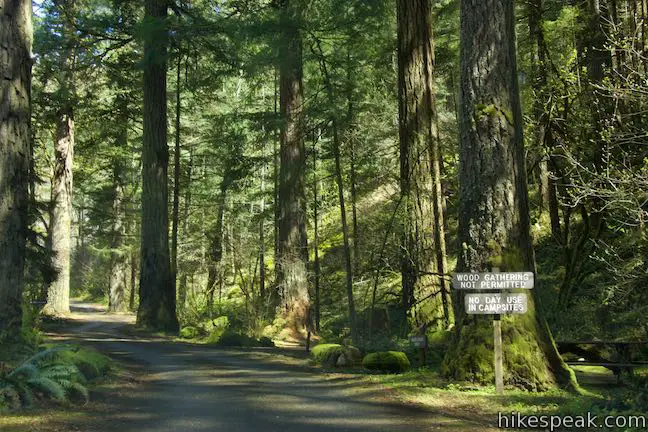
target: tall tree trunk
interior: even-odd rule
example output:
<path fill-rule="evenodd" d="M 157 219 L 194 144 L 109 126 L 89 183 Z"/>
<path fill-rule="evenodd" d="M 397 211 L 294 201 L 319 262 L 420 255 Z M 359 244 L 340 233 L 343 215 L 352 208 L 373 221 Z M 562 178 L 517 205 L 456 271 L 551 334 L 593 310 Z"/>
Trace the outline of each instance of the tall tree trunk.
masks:
<path fill-rule="evenodd" d="M 178 267 L 177 263 L 178 247 L 179 208 L 180 194 L 181 189 L 180 180 L 180 160 L 181 146 L 180 144 L 181 134 L 181 64 L 182 56 L 178 53 L 176 69 L 176 83 L 175 106 L 175 135 L 174 158 L 174 172 L 172 218 L 172 227 L 171 250 L 170 262 L 171 268 L 171 278 L 174 289 L 174 293 L 177 277 Z"/>
<path fill-rule="evenodd" d="M 142 172 L 142 207 L 140 289 L 140 301 L 137 317 L 138 326 L 169 331 L 177 331 L 179 326 L 176 314 L 175 291 L 170 268 L 168 230 L 168 176 L 167 119 L 166 60 L 168 36 L 166 26 L 168 2 L 153 0 L 145 0 L 145 22 L 149 24 L 144 45 L 144 114 Z"/>
<path fill-rule="evenodd" d="M 109 310 L 113 312 L 122 312 L 126 310 L 125 292 L 126 290 L 126 271 L 127 255 L 124 249 L 124 214 L 123 203 L 124 199 L 123 182 L 123 166 L 119 161 L 115 161 L 113 169 L 113 220 L 111 250 L 111 263 L 109 279 Z"/>
<path fill-rule="evenodd" d="M 23 274 L 25 261 L 28 215 L 29 159 L 31 144 L 31 113 L 32 21 L 32 2 L 27 0 L 0 0 L 0 144 L 0 217 L 0 339 L 19 335 L 22 322 L 22 296 L 24 284 Z"/>
<path fill-rule="evenodd" d="M 210 239 L 209 253 L 208 276 L 206 291 L 208 298 L 208 303 L 210 314 L 213 312 L 214 294 L 216 281 L 219 285 L 219 306 L 220 304 L 220 294 L 224 276 L 223 249 L 224 237 L 224 219 L 226 204 L 226 199 L 229 187 L 231 184 L 231 172 L 226 168 L 220 187 L 220 193 L 217 202 L 217 212 L 216 221 L 209 235 Z"/>
<path fill-rule="evenodd" d="M 347 87 L 346 91 L 347 95 L 347 112 L 345 129 L 346 131 L 346 144 L 348 145 L 350 160 L 350 185 L 352 213 L 353 262 L 353 267 L 354 273 L 357 277 L 361 276 L 360 263 L 360 254 L 359 250 L 360 244 L 359 232 L 357 214 L 357 181 L 356 138 L 356 132 L 354 96 L 355 81 L 354 70 L 351 58 L 350 48 L 350 44 L 348 41 L 347 50 Z"/>
<path fill-rule="evenodd" d="M 279 145 L 280 147 L 281 136 L 279 128 L 274 127 L 275 137 L 273 144 L 273 196 L 274 218 L 274 228 L 273 232 L 274 240 L 274 260 L 275 282 L 269 297 L 270 308 L 269 316 L 274 316 L 275 312 L 275 308 L 279 305 L 282 295 L 279 280 L 279 235 L 280 217 L 279 194 L 280 156 Z M 274 67 L 274 79 L 273 108 L 274 118 L 277 119 L 279 112 L 279 86 L 278 67 Z"/>
<path fill-rule="evenodd" d="M 265 249 L 265 209 L 266 205 L 265 194 L 265 180 L 267 167 L 265 159 L 266 155 L 265 150 L 266 143 L 264 138 L 262 145 L 262 166 L 260 174 L 260 192 L 261 196 L 260 201 L 259 236 L 259 296 L 261 300 L 261 311 L 265 310 L 266 300 L 266 282 Z"/>
<path fill-rule="evenodd" d="M 63 25 L 63 32 L 64 40 L 67 46 L 64 51 L 61 67 L 63 71 L 63 77 L 60 83 L 60 94 L 62 105 L 57 113 L 57 117 L 54 167 L 51 188 L 51 213 L 50 218 L 51 244 L 53 255 L 53 267 L 58 271 L 55 278 L 49 287 L 47 303 L 44 309 L 45 314 L 57 315 L 69 313 L 72 218 L 73 170 L 73 159 L 75 138 L 73 101 L 74 89 L 74 28 L 67 15 Z M 71 0 L 63 0 L 56 3 L 59 10 L 68 14 L 74 14 L 75 2 Z"/>
<path fill-rule="evenodd" d="M 137 258 L 138 256 L 135 245 L 131 245 L 129 253 L 130 255 L 130 284 L 129 307 L 129 311 L 135 311 L 135 296 L 137 284 L 138 262 Z"/>
<path fill-rule="evenodd" d="M 113 220 L 109 280 L 109 311 L 120 312 L 127 310 L 126 297 L 126 280 L 127 265 L 129 258 L 128 253 L 125 249 L 125 212 L 124 203 L 125 199 L 124 192 L 126 162 L 121 154 L 116 154 L 113 160 L 113 199 L 112 212 Z M 120 132 L 117 138 L 117 145 L 124 153 L 128 143 L 128 99 L 120 94 L 115 101 L 115 110 L 120 122 Z"/>
<path fill-rule="evenodd" d="M 460 253 L 457 271 L 464 272 L 488 271 L 496 267 L 504 271 L 535 271 L 535 259 L 530 233 L 530 223 L 523 137 L 523 121 L 518 90 L 515 39 L 515 20 L 512 0 L 464 0 L 461 4 L 461 92 L 460 141 L 460 213 L 459 228 Z M 505 382 L 532 390 L 541 390 L 558 385 L 577 390 L 574 374 L 560 358 L 543 315 L 538 294 L 542 288 L 536 281 L 536 288 L 530 293 L 528 314 L 515 316 L 505 316 L 502 321 L 502 331 L 505 371 Z M 491 319 L 486 316 L 466 315 L 462 299 L 456 298 L 455 309 L 457 316 L 457 332 L 446 355 L 443 367 L 444 374 L 454 379 L 487 383 L 492 381 L 494 372 L 493 361 Z"/>
<path fill-rule="evenodd" d="M 314 201 L 313 205 L 314 235 L 313 247 L 314 255 L 314 285 L 315 297 L 314 301 L 315 327 L 316 332 L 320 332 L 320 308 L 321 304 L 320 287 L 320 270 L 319 247 L 319 202 L 318 187 L 317 160 L 318 156 L 317 149 L 317 144 L 319 140 L 319 131 L 314 133 L 312 153 L 313 153 L 313 191 Z"/>
<path fill-rule="evenodd" d="M 402 275 L 402 306 L 406 316 L 417 303 L 417 299 L 430 298 L 427 302 L 418 304 L 416 308 L 416 320 L 419 324 L 428 323 L 441 327 L 449 320 L 449 307 L 447 287 L 437 275 L 440 265 L 445 266 L 445 251 L 440 249 L 446 244 L 443 238 L 442 197 L 440 190 L 440 178 L 438 137 L 433 76 L 434 68 L 430 3 L 426 0 L 398 0 L 397 5 L 398 31 L 399 135 L 400 139 L 401 191 L 405 213 L 401 263 Z"/>
<path fill-rule="evenodd" d="M 299 28 L 302 4 L 296 0 L 284 0 L 281 4 L 281 27 L 282 31 L 280 53 L 280 111 L 282 122 L 280 137 L 280 166 L 278 192 L 279 218 L 279 227 L 277 271 L 277 281 L 283 292 L 283 302 L 285 306 L 282 315 L 287 319 L 289 327 L 297 334 L 304 336 L 304 332 L 312 330 L 308 286 L 308 257 L 306 223 L 305 169 L 306 155 L 304 141 L 304 113 L 302 49 L 302 41 Z"/>
<path fill-rule="evenodd" d="M 57 272 L 55 278 L 49 287 L 47 303 L 43 313 L 57 315 L 69 313 L 70 285 L 71 230 L 72 218 L 73 157 L 74 139 L 74 123 L 71 105 L 59 113 L 56 135 L 54 173 L 53 171 L 52 185 L 50 225 L 53 266 Z"/>
<path fill-rule="evenodd" d="M 191 196 L 193 161 L 193 147 L 189 147 L 189 160 L 187 166 L 187 175 L 185 192 L 183 216 L 182 235 L 182 240 L 185 244 L 188 238 L 189 226 L 188 227 L 189 219 L 189 208 L 190 210 L 192 196 Z M 187 276 L 188 278 L 186 268 L 181 274 L 178 290 L 178 307 L 181 311 L 186 304 L 187 292 Z"/>

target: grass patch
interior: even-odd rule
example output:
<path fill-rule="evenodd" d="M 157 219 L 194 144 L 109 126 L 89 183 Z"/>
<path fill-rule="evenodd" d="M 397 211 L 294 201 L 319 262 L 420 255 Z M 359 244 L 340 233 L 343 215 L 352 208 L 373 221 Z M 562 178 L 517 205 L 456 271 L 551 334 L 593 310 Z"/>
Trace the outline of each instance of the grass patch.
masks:
<path fill-rule="evenodd" d="M 646 413 L 624 403 L 637 397 L 632 386 L 623 387 L 594 385 L 586 387 L 588 395 L 576 395 L 559 390 L 554 390 L 543 392 L 529 392 L 524 390 L 507 388 L 504 395 L 497 395 L 494 386 L 479 386 L 469 383 L 458 384 L 449 382 L 436 371 L 425 369 L 417 369 L 397 375 L 368 375 L 360 377 L 360 381 L 365 383 L 364 390 L 362 386 L 348 390 L 361 395 L 369 387 L 383 387 L 383 393 L 392 397 L 403 403 L 423 406 L 434 411 L 468 419 L 483 415 L 484 423 L 496 427 L 498 414 L 518 412 L 524 415 L 563 415 L 582 416 L 590 412 L 599 416 L 628 414 L 643 415 Z M 590 373 L 602 375 L 610 372 L 604 368 L 590 367 L 580 367 Z M 608 429 L 600 428 L 596 430 L 604 431 Z"/>

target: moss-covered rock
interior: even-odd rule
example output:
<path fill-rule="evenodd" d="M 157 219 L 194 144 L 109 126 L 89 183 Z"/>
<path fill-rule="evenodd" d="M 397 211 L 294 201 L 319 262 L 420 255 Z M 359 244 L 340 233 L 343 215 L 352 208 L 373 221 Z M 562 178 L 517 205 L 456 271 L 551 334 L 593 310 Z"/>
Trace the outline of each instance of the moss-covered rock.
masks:
<path fill-rule="evenodd" d="M 311 356 L 315 362 L 323 366 L 328 368 L 332 368 L 336 366 L 339 356 L 344 353 L 344 349 L 341 345 L 337 344 L 320 344 L 311 349 Z"/>
<path fill-rule="evenodd" d="M 405 353 L 398 351 L 389 351 L 385 352 L 381 352 L 371 353 L 364 357 L 362 364 L 367 370 L 384 371 L 392 373 L 399 373 L 407 371 L 410 367 L 410 363 Z"/>
<path fill-rule="evenodd" d="M 200 330 L 197 328 L 193 326 L 186 326 L 181 329 L 179 333 L 179 337 L 185 339 L 193 339 L 197 338 L 200 334 Z"/>
<path fill-rule="evenodd" d="M 361 365 L 363 358 L 362 353 L 359 349 L 354 346 L 344 346 L 344 356 L 347 361 L 349 366 L 356 365 Z"/>
<path fill-rule="evenodd" d="M 237 333 L 230 330 L 226 330 L 221 336 L 216 344 L 220 346 L 227 347 L 246 347 L 253 346 L 257 345 L 257 341 L 254 339 L 244 334 Z"/>

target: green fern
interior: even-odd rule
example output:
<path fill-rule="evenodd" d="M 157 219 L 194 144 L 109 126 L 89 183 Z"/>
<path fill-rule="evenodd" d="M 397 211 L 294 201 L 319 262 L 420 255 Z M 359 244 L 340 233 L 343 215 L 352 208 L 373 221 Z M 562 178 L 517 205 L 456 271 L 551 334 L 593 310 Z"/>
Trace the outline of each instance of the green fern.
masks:
<path fill-rule="evenodd" d="M 15 389 L 19 396 L 22 405 L 26 406 L 30 406 L 34 404 L 35 397 L 32 391 L 26 383 L 21 382 L 17 382 L 13 384 Z"/>
<path fill-rule="evenodd" d="M 30 406 L 38 399 L 48 399 L 63 402 L 67 401 L 69 397 L 77 397 L 83 399 L 87 404 L 89 393 L 85 386 L 86 379 L 79 369 L 71 360 L 70 355 L 74 358 L 79 348 L 60 346 L 42 351 L 31 357 L 14 369 L 8 372 L 3 372 L 0 376 L 0 410 L 4 407 L 15 409 L 17 405 Z"/>
<path fill-rule="evenodd" d="M 71 378 L 81 382 L 85 382 L 85 377 L 81 374 L 79 370 L 75 365 L 67 364 L 56 364 L 46 367 L 40 372 L 40 376 L 45 377 L 51 379 L 55 381 L 60 380 L 68 380 Z"/>
<path fill-rule="evenodd" d="M 61 402 L 67 401 L 66 392 L 64 388 L 57 382 L 51 379 L 43 377 L 39 377 L 37 378 L 31 379 L 26 382 L 30 389 L 37 390 L 46 398 L 55 400 Z"/>
<path fill-rule="evenodd" d="M 67 394 L 71 396 L 75 395 L 80 397 L 85 403 L 89 403 L 89 392 L 87 388 L 82 384 L 78 382 L 67 380 L 60 380 L 58 383 L 64 388 Z"/>
<path fill-rule="evenodd" d="M 25 362 L 11 372 L 7 375 L 7 379 L 10 381 L 21 379 L 31 379 L 37 377 L 39 373 L 39 371 L 36 365 L 26 362 Z"/>

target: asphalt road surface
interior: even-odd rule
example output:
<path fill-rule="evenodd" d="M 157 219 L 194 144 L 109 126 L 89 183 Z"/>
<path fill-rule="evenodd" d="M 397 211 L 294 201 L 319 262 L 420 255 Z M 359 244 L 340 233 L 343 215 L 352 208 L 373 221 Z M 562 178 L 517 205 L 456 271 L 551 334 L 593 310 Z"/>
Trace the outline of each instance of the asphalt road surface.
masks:
<path fill-rule="evenodd" d="M 311 432 L 328 431 L 460 431 L 489 430 L 483 423 L 402 403 L 387 396 L 383 387 L 361 385 L 353 375 L 326 375 L 298 366 L 274 361 L 260 350 L 225 349 L 174 342 L 160 338 L 132 337 L 133 316 L 107 314 L 97 305 L 76 304 L 73 315 L 74 324 L 54 336 L 89 344 L 124 363 L 139 376 L 136 385 L 127 385 L 104 397 L 108 409 L 86 413 L 77 426 L 69 425 L 70 429 L 88 432 L 137 432 L 278 431 L 282 432 L 303 431 Z"/>

